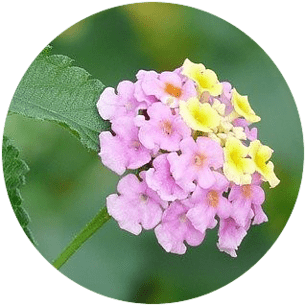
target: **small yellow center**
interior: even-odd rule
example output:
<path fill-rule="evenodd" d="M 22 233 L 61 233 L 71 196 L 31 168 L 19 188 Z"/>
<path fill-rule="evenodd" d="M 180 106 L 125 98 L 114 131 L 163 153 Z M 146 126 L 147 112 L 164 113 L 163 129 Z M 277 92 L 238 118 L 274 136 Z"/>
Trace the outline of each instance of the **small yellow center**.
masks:
<path fill-rule="evenodd" d="M 219 199 L 217 191 L 213 190 L 207 193 L 207 197 L 209 204 L 213 207 L 217 207 L 218 205 Z"/>
<path fill-rule="evenodd" d="M 182 93 L 181 88 L 173 86 L 172 84 L 168 83 L 166 83 L 165 87 L 165 91 L 172 96 L 177 97 L 175 98 L 179 98 L 180 97 Z"/>

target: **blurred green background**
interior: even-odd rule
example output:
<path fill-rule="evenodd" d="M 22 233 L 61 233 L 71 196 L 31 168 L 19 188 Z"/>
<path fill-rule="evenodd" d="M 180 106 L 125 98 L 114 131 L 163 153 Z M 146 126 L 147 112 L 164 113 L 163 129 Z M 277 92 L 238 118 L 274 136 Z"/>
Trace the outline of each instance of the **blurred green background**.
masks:
<path fill-rule="evenodd" d="M 275 65 L 258 45 L 238 29 L 213 15 L 191 8 L 172 4 L 154 3 L 146 3 L 124 6 L 104 11 L 81 21 L 64 32 L 51 42 L 54 54 L 63 54 L 75 59 L 75 65 L 85 68 L 94 78 L 98 78 L 107 86 L 115 87 L 123 79 L 135 80 L 135 75 L 139 69 L 162 71 L 174 69 L 182 65 L 185 58 L 198 62 L 215 71 L 221 81 L 229 80 L 242 95 L 248 95 L 253 108 L 262 119 L 257 125 L 259 129 L 259 140 L 275 150 L 272 160 L 275 165 L 275 171 L 281 182 L 276 189 L 267 189 L 264 209 L 269 218 L 268 223 L 252 227 L 238 250 L 238 257 L 234 259 L 216 249 L 217 230 L 209 231 L 203 244 L 198 247 L 192 247 L 182 256 L 166 253 L 158 244 L 152 231 L 145 231 L 139 237 L 120 230 L 116 222 L 112 219 L 100 230 L 62 267 L 61 272 L 84 287 L 107 296 L 127 301 L 147 303 L 157 303 L 178 301 L 200 296 L 226 285 L 252 267 L 269 249 L 282 231 L 295 204 L 301 180 L 303 163 L 303 147 L 301 125 L 293 98 L 285 81 Z M 50 262 L 59 254 L 71 239 L 98 211 L 109 194 L 116 192 L 118 177 L 102 165 L 95 152 L 89 152 L 65 129 L 53 123 L 36 121 L 13 114 L 6 119 L 5 134 L 13 139 L 15 144 L 21 151 L 21 156 L 31 168 L 26 177 L 26 184 L 21 191 L 25 201 L 25 206 L 31 218 L 30 228 L 37 242 L 39 251 Z"/>

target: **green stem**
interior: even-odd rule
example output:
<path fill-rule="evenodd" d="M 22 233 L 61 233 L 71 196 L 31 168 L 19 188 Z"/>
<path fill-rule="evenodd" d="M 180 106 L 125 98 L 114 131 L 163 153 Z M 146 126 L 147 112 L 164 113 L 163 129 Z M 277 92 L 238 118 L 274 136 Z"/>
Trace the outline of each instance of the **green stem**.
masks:
<path fill-rule="evenodd" d="M 54 260 L 52 264 L 55 268 L 60 269 L 77 250 L 81 247 L 83 243 L 89 239 L 94 233 L 108 221 L 111 217 L 107 212 L 106 206 L 105 208 L 104 206 L 98 213 L 80 232 L 67 246 L 59 256 Z"/>

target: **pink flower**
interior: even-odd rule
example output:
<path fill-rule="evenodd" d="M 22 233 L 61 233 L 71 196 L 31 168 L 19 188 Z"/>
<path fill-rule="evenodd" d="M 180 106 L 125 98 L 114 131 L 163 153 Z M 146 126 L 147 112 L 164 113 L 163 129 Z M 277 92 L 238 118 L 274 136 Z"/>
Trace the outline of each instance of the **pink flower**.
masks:
<path fill-rule="evenodd" d="M 217 245 L 220 251 L 225 252 L 232 256 L 233 257 L 237 257 L 236 252 L 236 251 L 241 243 L 241 242 L 246 235 L 248 229 L 250 225 L 250 222 L 244 227 L 237 224 L 233 218 L 229 218 L 225 219 L 220 219 L 220 222 L 218 234 L 219 237 Z"/>
<path fill-rule="evenodd" d="M 114 88 L 108 87 L 104 90 L 99 99 L 97 103 L 98 112 L 103 119 L 108 120 L 112 120 L 115 118 L 125 116 L 133 116 L 137 115 L 139 109 L 145 109 L 146 107 L 145 103 L 140 103 L 135 99 L 134 94 L 134 84 L 129 81 L 123 81 L 119 83 L 117 89 L 118 93 L 116 96 Z"/>
<path fill-rule="evenodd" d="M 229 218 L 231 211 L 231 205 L 227 199 L 222 196 L 223 192 L 227 191 L 229 185 L 229 181 L 220 173 L 214 172 L 214 175 L 217 181 L 208 189 L 203 189 L 198 185 L 195 190 L 189 199 L 182 201 L 182 203 L 189 206 L 193 206 L 187 213 L 188 218 L 196 229 L 203 233 L 208 229 L 212 229 L 216 226 L 217 222 L 215 218 L 216 214 L 220 218 Z"/>
<path fill-rule="evenodd" d="M 136 99 L 140 102 L 145 102 L 148 108 L 152 103 L 154 103 L 158 101 L 156 97 L 153 95 L 147 95 L 143 90 L 142 86 L 143 80 L 145 83 L 145 79 L 149 79 L 153 77 L 158 77 L 158 73 L 154 71 L 150 71 L 140 70 L 137 74 L 136 76 L 138 80 L 135 84 L 135 90 L 134 95 Z"/>
<path fill-rule="evenodd" d="M 184 254 L 186 251 L 185 241 L 191 246 L 198 246 L 204 239 L 205 235 L 200 232 L 194 228 L 192 224 L 186 215 L 188 210 L 189 209 L 178 201 L 174 201 L 164 212 L 162 218 L 162 222 L 155 229 L 155 233 L 159 243 L 166 251 L 178 254 Z"/>
<path fill-rule="evenodd" d="M 174 179 L 171 175 L 169 161 L 168 163 L 167 156 L 169 154 L 162 154 L 154 159 L 153 164 L 153 168 L 149 169 L 146 174 L 146 178 L 148 186 L 152 189 L 157 192 L 160 197 L 164 200 L 169 201 L 173 201 L 177 199 L 185 199 L 189 194 L 183 190 L 179 185 L 177 185 Z"/>
<path fill-rule="evenodd" d="M 102 132 L 99 137 L 100 141 L 100 150 L 99 154 L 104 165 L 120 175 L 124 173 L 126 169 L 136 169 L 148 163 L 151 159 L 151 151 L 143 146 L 139 140 L 138 135 L 138 128 L 134 124 L 133 119 L 129 117 L 123 117 L 121 118 L 117 118 L 112 124 L 112 128 L 116 135 L 114 136 L 109 132 Z"/>
<path fill-rule="evenodd" d="M 258 175 L 253 175 L 252 183 L 245 185 L 233 185 L 230 192 L 228 200 L 232 203 L 232 212 L 231 217 L 235 220 L 237 224 L 244 227 L 249 220 L 248 218 L 250 214 L 251 209 L 253 210 L 255 218 L 255 223 L 256 223 L 265 219 L 261 206 L 265 199 L 265 194 L 263 190 L 260 186 L 260 183 L 258 179 Z"/>
<path fill-rule="evenodd" d="M 191 97 L 195 97 L 197 93 L 193 80 L 187 80 L 184 84 L 181 78 L 178 73 L 172 72 L 162 72 L 159 77 L 155 75 L 151 75 L 143 80 L 142 85 L 143 90 L 147 95 L 151 95 L 156 96 L 158 100 L 172 108 L 178 107 L 180 100 L 187 101 Z"/>
<path fill-rule="evenodd" d="M 141 172 L 142 183 L 140 182 L 136 176 L 132 174 L 129 174 L 121 179 L 118 184 L 117 188 L 119 195 L 115 194 L 109 195 L 106 200 L 106 204 L 108 212 L 118 223 L 121 228 L 130 232 L 136 235 L 140 234 L 143 228 L 147 230 L 154 228 L 161 220 L 163 209 L 168 205 L 163 201 L 161 200 L 157 193 L 150 189 L 145 182 L 145 173 Z"/>
<path fill-rule="evenodd" d="M 258 225 L 264 222 L 266 222 L 268 221 L 268 217 L 267 216 L 264 212 L 261 206 L 262 205 L 256 205 L 252 204 L 252 210 L 254 213 L 254 217 L 252 221 L 252 225 Z"/>
<path fill-rule="evenodd" d="M 256 127 L 255 127 L 250 130 L 249 127 L 246 126 L 244 130 L 245 130 L 245 133 L 247 137 L 250 141 L 253 141 L 257 139 L 258 135 L 258 131 Z"/>
<path fill-rule="evenodd" d="M 181 155 L 174 153 L 170 153 L 168 156 L 168 160 L 170 164 L 170 169 L 173 176 L 176 181 L 184 190 L 189 192 L 195 189 L 194 181 L 196 181 L 199 186 L 206 189 L 212 186 L 217 181 L 211 169 L 212 168 L 216 170 L 222 167 L 224 160 L 222 147 L 215 141 L 206 137 L 198 137 L 195 143 L 193 138 L 189 137 L 180 142 Z"/>
<path fill-rule="evenodd" d="M 175 151 L 179 150 L 179 144 L 181 140 L 191 135 L 191 131 L 189 127 L 185 124 L 181 117 L 177 114 L 172 114 L 171 109 L 163 104 L 159 102 L 153 104 L 148 108 L 147 112 L 150 119 L 145 121 L 144 116 L 138 116 L 136 119 L 136 124 L 140 127 L 139 134 L 139 138 L 141 142 L 146 148 L 151 149 L 157 150 L 161 149 L 169 151 Z"/>

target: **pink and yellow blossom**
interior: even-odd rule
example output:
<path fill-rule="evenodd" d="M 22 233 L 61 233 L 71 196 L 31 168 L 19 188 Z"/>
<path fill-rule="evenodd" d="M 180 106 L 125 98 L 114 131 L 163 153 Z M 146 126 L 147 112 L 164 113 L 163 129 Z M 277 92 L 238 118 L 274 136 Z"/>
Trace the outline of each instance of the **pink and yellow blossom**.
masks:
<path fill-rule="evenodd" d="M 258 140 L 258 129 L 249 125 L 260 120 L 250 105 L 247 96 L 240 95 L 228 81 L 220 82 L 215 72 L 205 68 L 204 64 L 196 64 L 186 59 L 183 65 L 173 71 L 158 72 L 141 70 L 136 74 L 136 82 L 126 81 L 120 82 L 116 90 L 110 87 L 104 90 L 97 104 L 97 109 L 101 117 L 111 122 L 111 130 L 101 132 L 99 137 L 100 145 L 99 155 L 104 165 L 119 175 L 127 174 L 118 181 L 117 193 L 108 196 L 106 202 L 108 212 L 118 223 L 121 228 L 137 235 L 143 230 L 153 230 L 159 243 L 167 253 L 184 254 L 188 246 L 197 246 L 202 243 L 208 231 L 214 229 L 219 223 L 217 248 L 233 257 L 237 256 L 236 252 L 251 226 L 264 223 L 269 220 L 262 207 L 265 200 L 265 193 L 261 185 L 266 181 L 274 188 L 280 182 L 274 172 L 274 166 L 270 160 L 273 150 Z"/>

